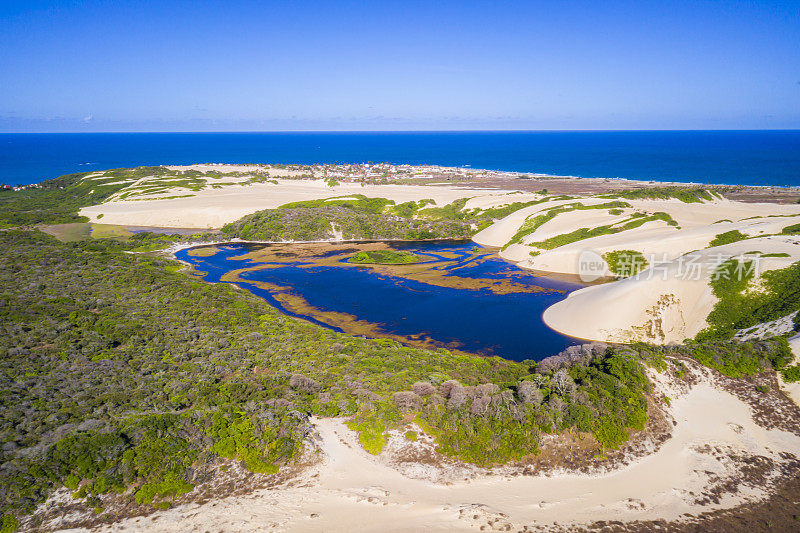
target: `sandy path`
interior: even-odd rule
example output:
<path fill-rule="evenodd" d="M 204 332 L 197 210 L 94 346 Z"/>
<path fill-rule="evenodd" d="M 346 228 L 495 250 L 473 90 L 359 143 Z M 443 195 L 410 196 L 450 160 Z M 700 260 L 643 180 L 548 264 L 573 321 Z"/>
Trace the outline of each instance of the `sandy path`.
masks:
<path fill-rule="evenodd" d="M 739 483 L 739 493 L 724 495 L 719 504 L 697 506 L 691 493 L 699 494 L 713 485 L 711 476 L 718 476 L 724 481 L 737 473 L 737 466 L 727 459 L 730 451 L 745 455 L 765 455 L 780 463 L 780 451 L 799 452 L 800 437 L 782 431 L 762 429 L 753 422 L 748 406 L 730 394 L 703 382 L 672 402 L 673 415 L 678 423 L 672 437 L 659 451 L 613 473 L 595 476 L 564 474 L 547 477 L 486 476 L 470 481 L 444 485 L 407 477 L 362 450 L 342 419 L 315 419 L 324 460 L 284 487 L 261 490 L 243 497 L 216 500 L 203 505 L 187 504 L 143 518 L 134 518 L 113 525 L 112 530 L 191 531 L 411 531 L 424 530 L 459 531 L 519 529 L 527 525 L 582 523 L 600 520 L 676 519 L 684 513 L 696 513 L 736 505 L 761 494 L 758 488 Z M 725 451 L 720 454 L 701 450 L 706 445 Z"/>

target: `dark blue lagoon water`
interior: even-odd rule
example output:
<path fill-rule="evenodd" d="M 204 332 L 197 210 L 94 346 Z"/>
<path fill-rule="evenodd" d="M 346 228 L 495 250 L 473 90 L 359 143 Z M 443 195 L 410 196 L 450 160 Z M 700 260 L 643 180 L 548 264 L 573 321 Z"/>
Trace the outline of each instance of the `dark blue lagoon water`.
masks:
<path fill-rule="evenodd" d="M 213 248 L 184 250 L 175 255 L 196 267 L 207 281 L 217 282 L 232 270 L 249 269 L 239 274 L 234 283 L 263 298 L 282 311 L 346 333 L 395 338 L 407 344 L 456 349 L 517 360 L 542 358 L 554 354 L 577 341 L 553 331 L 541 321 L 542 311 L 580 286 L 533 275 L 502 260 L 488 250 L 463 242 L 423 242 L 391 245 L 419 255 L 424 261 L 410 267 L 382 267 L 377 269 L 349 264 L 345 260 L 361 248 L 357 245 L 319 245 L 311 251 L 298 245 L 225 245 Z"/>
<path fill-rule="evenodd" d="M 399 164 L 433 164 L 573 176 L 729 184 L 774 185 L 800 185 L 800 130 L 788 131 L 630 131 L 596 132 L 425 132 L 347 133 L 126 133 L 86 134 L 0 134 L 0 181 L 12 184 L 34 183 L 67 173 L 146 165 L 204 163 L 339 163 L 384 162 Z"/>

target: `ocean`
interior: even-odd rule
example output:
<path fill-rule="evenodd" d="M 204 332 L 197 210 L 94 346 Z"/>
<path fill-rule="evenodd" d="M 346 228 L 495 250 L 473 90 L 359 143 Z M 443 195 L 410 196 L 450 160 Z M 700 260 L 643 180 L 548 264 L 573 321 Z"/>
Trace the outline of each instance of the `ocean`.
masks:
<path fill-rule="evenodd" d="M 387 162 L 397 164 L 432 164 L 571 176 L 726 184 L 800 186 L 800 130 L 779 131 L 596 131 L 508 132 L 359 132 L 315 133 L 146 133 L 0 134 L 0 182 L 14 185 L 34 183 L 68 173 L 145 165 L 205 163 L 332 163 Z"/>

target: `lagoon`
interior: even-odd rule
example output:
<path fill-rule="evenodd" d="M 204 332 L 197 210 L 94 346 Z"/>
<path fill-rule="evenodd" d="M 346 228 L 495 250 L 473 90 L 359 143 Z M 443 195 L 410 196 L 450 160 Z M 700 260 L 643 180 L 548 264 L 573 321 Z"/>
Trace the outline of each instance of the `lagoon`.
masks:
<path fill-rule="evenodd" d="M 579 285 L 536 275 L 498 258 L 493 250 L 462 241 L 423 242 L 311 244 L 252 244 L 240 243 L 192 248 L 177 252 L 175 257 L 192 265 L 205 281 L 233 283 L 263 298 L 288 315 L 299 317 L 338 331 L 375 338 L 391 338 L 408 345 L 466 351 L 486 355 L 495 355 L 514 360 L 541 359 L 579 341 L 562 335 L 548 328 L 540 318 L 544 309 L 565 297 Z M 418 263 L 397 265 L 359 265 L 346 262 L 356 252 L 389 249 L 412 253 L 420 258 Z"/>

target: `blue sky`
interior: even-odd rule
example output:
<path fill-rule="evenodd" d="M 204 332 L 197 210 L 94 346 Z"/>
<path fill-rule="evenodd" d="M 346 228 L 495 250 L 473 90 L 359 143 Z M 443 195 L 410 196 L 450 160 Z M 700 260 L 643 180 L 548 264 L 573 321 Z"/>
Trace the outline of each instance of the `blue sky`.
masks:
<path fill-rule="evenodd" d="M 0 2 L 0 131 L 190 131 L 550 129 L 739 129 L 800 128 L 800 2 L 562 1 L 523 2 L 415 1 L 384 2 L 210 1 L 25 1 Z"/>

